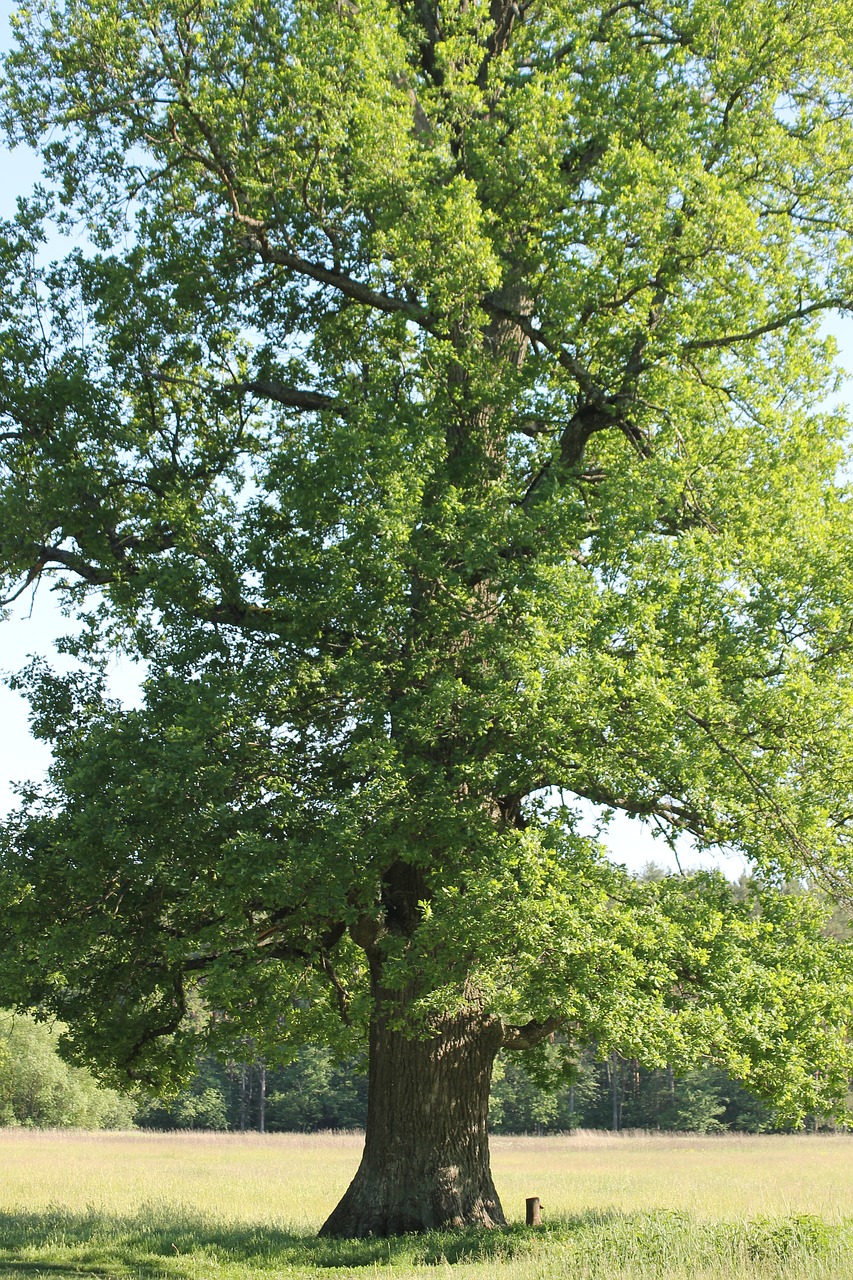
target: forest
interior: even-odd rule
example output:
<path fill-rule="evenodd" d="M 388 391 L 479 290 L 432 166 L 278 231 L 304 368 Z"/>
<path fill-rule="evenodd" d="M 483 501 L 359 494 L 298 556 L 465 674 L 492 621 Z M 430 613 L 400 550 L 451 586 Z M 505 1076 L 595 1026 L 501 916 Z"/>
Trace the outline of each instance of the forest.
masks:
<path fill-rule="evenodd" d="M 363 1060 L 336 1061 L 325 1046 L 302 1047 L 290 1064 L 271 1068 L 258 1061 L 202 1059 L 188 1087 L 167 1099 L 122 1093 L 99 1085 L 88 1069 L 66 1065 L 56 1051 L 57 1032 L 27 1017 L 0 1017 L 0 1126 L 100 1129 L 144 1128 L 168 1130 L 307 1132 L 364 1128 L 366 1116 L 367 1076 Z M 553 1051 L 540 1053 L 538 1062 L 525 1065 L 508 1056 L 497 1063 L 489 1108 L 493 1133 L 555 1133 L 577 1129 L 651 1129 L 705 1133 L 786 1131 L 790 1126 L 719 1068 L 703 1066 L 677 1077 L 671 1068 L 647 1069 L 614 1053 L 601 1062 L 591 1048 L 582 1054 L 570 1079 Z M 832 1117 L 812 1116 L 805 1121 L 807 1129 L 837 1128 Z"/>

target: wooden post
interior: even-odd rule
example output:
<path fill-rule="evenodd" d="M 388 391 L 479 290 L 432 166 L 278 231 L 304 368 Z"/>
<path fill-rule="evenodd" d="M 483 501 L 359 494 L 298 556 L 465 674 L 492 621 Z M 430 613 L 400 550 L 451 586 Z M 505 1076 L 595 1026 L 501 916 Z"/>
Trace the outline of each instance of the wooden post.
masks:
<path fill-rule="evenodd" d="M 542 1225 L 540 1200 L 539 1197 L 531 1197 L 526 1199 L 526 1225 L 529 1227 L 538 1227 Z"/>

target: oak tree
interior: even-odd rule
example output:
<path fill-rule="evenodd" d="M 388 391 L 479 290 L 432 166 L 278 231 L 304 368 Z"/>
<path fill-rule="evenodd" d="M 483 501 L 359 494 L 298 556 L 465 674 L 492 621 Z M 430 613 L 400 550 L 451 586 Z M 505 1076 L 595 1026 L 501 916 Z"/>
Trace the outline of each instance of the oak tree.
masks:
<path fill-rule="evenodd" d="M 838 374 L 821 319 L 853 300 L 853 4 L 768 0 L 35 0 L 20 11 L 2 86 L 7 131 L 41 150 L 47 182 L 3 229 L 0 247 L 0 562 L 9 600 L 47 582 L 80 626 L 66 645 L 80 661 L 70 677 L 36 664 L 19 678 L 55 760 L 46 784 L 28 789 L 2 832 L 0 1000 L 64 1020 L 70 1053 L 112 1075 L 164 1083 L 206 1049 L 250 1041 L 268 1062 L 286 1043 L 369 1039 L 369 1113 L 364 1159 L 325 1232 L 366 1235 L 504 1220 L 489 1168 L 486 1126 L 491 1066 L 500 1047 L 530 1052 L 557 1033 L 568 1058 L 587 1042 L 651 1066 L 716 1061 L 794 1115 L 831 1106 L 849 1074 L 850 944 L 827 935 L 815 896 L 780 891 L 792 879 L 838 893 L 849 884 L 853 814 L 853 571 L 845 416 L 830 403 Z M 579 823 L 580 800 L 749 857 L 759 886 L 743 903 L 711 872 L 640 882 L 609 862 Z M 141 705 L 126 708 L 109 698 L 104 663 L 117 650 L 146 664 Z M 64 260 L 47 266 L 42 242 L 51 219 L 77 236 Z"/>

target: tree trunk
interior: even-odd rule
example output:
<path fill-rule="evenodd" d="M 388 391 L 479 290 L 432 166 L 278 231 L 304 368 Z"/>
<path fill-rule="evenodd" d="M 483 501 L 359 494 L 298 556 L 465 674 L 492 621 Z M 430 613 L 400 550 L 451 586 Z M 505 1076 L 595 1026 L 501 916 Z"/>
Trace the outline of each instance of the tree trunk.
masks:
<path fill-rule="evenodd" d="M 502 1038 L 500 1025 L 471 1010 L 446 1021 L 437 1037 L 415 1040 L 390 1027 L 380 1002 L 371 1023 L 367 1131 L 362 1161 L 349 1189 L 321 1229 L 321 1235 L 344 1237 L 384 1236 L 452 1227 L 504 1225 L 505 1218 L 491 1177 L 487 1133 L 487 1114 L 493 1063 Z"/>
<path fill-rule="evenodd" d="M 621 1130 L 621 1109 L 619 1059 L 615 1051 L 611 1056 L 611 1077 L 612 1099 L 612 1128 L 615 1133 Z"/>

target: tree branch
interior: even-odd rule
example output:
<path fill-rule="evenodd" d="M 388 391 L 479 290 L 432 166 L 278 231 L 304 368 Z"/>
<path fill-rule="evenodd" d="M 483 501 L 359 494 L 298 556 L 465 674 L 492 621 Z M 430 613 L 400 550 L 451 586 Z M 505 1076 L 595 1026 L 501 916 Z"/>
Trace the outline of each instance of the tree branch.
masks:
<path fill-rule="evenodd" d="M 267 379 L 254 379 L 237 385 L 239 390 L 255 394 L 260 398 L 270 400 L 288 407 L 309 411 L 333 410 L 339 413 L 344 413 L 344 407 L 341 401 L 334 397 L 322 393 L 291 387 Z"/>
<path fill-rule="evenodd" d="M 496 295 L 489 295 L 483 299 L 483 307 L 490 312 L 512 320 L 530 341 L 541 346 L 557 359 L 558 363 L 569 373 L 590 402 L 598 406 L 607 402 L 604 390 L 595 381 L 584 365 L 561 344 L 547 337 L 545 333 L 533 323 L 530 316 L 507 308 L 498 302 Z"/>
<path fill-rule="evenodd" d="M 271 246 L 264 229 L 256 226 L 253 221 L 236 212 L 234 216 L 237 221 L 253 227 L 245 239 L 247 246 L 254 250 L 264 263 L 283 266 L 296 273 L 336 289 L 344 295 L 364 305 L 389 314 L 402 314 L 429 332 L 437 333 L 436 321 L 426 309 L 411 301 L 375 290 L 345 273 L 313 262 L 290 250 Z"/>
<path fill-rule="evenodd" d="M 524 1025 L 505 1025 L 503 1029 L 503 1037 L 500 1047 L 510 1050 L 523 1050 L 532 1049 L 560 1029 L 563 1024 L 561 1019 L 553 1017 L 543 1021 L 532 1020 Z"/>
<path fill-rule="evenodd" d="M 796 309 L 783 314 L 764 324 L 743 332 L 706 339 L 693 339 L 683 344 L 681 350 L 686 351 L 722 348 L 754 340 L 769 333 L 783 328 L 797 320 L 824 311 L 849 307 L 852 299 L 841 297 L 833 297 L 804 306 L 800 304 Z"/>
<path fill-rule="evenodd" d="M 86 582 L 94 586 L 107 585 L 112 579 L 112 574 L 89 563 L 82 556 L 55 546 L 34 545 L 32 549 L 34 554 L 34 563 L 28 571 L 25 586 L 0 604 L 9 603 L 16 598 L 51 565 L 64 567 Z"/>

